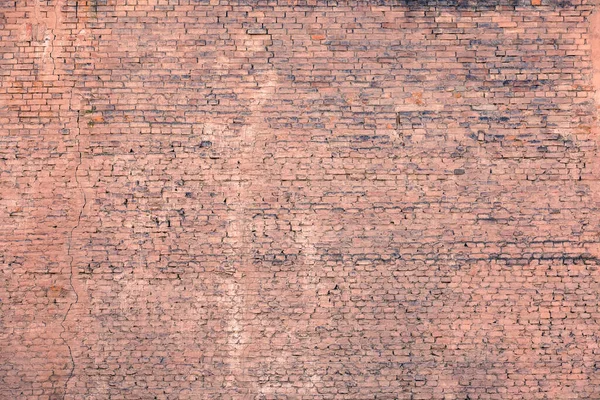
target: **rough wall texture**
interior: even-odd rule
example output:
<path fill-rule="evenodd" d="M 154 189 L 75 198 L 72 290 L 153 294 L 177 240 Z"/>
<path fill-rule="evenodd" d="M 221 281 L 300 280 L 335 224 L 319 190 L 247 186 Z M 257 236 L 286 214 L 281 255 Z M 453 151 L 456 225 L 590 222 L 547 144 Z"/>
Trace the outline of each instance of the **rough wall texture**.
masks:
<path fill-rule="evenodd" d="M 589 0 L 406 1 L 64 0 L 0 0 L 0 399 L 600 399 L 600 200 L 596 87 L 600 87 L 600 20 Z"/>

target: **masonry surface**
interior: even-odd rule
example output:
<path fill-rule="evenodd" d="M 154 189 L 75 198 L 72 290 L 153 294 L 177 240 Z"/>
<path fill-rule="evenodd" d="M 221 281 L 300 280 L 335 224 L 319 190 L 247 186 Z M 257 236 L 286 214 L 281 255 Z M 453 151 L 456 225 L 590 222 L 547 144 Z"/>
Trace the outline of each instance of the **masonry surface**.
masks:
<path fill-rule="evenodd" d="M 0 0 L 0 399 L 600 399 L 600 166 L 597 116 L 600 81 L 600 18 L 589 0 L 406 1 L 62 0 Z"/>

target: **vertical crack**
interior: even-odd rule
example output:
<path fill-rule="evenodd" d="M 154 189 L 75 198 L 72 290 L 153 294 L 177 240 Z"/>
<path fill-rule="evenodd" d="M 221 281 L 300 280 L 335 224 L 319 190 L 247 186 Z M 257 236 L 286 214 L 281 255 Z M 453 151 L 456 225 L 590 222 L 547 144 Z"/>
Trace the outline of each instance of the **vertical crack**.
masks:
<path fill-rule="evenodd" d="M 85 193 L 78 178 L 78 172 L 82 164 L 82 154 L 80 146 L 80 115 L 77 111 L 77 133 L 75 137 L 78 156 L 78 163 L 75 169 L 75 181 L 77 186 L 80 190 L 83 198 L 83 204 L 79 211 L 77 221 L 70 232 L 67 243 L 67 254 L 70 259 L 69 262 L 69 283 L 75 295 L 75 301 L 71 302 L 67 310 L 61 323 L 62 331 L 60 335 L 59 335 L 67 347 L 69 352 L 69 356 L 71 361 L 71 369 L 64 385 L 63 400 L 65 399 L 68 385 L 74 374 L 76 364 L 73 356 L 72 349 L 65 337 L 63 336 L 66 332 L 65 322 L 73 306 L 79 303 L 79 296 L 73 283 L 74 273 L 74 257 L 72 254 L 72 244 L 74 231 L 79 228 L 82 216 L 87 203 L 87 198 Z"/>

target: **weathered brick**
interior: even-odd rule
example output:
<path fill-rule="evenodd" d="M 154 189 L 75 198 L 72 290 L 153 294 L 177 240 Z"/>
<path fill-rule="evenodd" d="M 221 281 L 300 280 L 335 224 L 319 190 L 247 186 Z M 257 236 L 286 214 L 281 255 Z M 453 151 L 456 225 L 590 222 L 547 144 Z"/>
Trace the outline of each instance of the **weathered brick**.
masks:
<path fill-rule="evenodd" d="M 260 1 L 236 0 L 18 0 L 0 5 L 0 399 L 203 399 L 207 398 L 308 399 L 594 399 L 600 396 L 596 351 L 600 331 L 598 190 L 598 108 L 600 104 L 600 15 L 591 0 L 380 0 L 376 1 L 286 0 Z"/>

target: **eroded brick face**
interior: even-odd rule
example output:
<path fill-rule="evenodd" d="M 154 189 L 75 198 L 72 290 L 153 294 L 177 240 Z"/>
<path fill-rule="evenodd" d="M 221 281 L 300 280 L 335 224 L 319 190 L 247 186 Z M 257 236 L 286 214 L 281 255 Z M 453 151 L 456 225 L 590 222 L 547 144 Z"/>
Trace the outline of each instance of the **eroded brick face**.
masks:
<path fill-rule="evenodd" d="M 405 1 L 1 0 L 0 15 L 0 399 L 600 399 L 599 173 L 596 87 L 600 86 L 600 21 L 589 0 Z"/>

